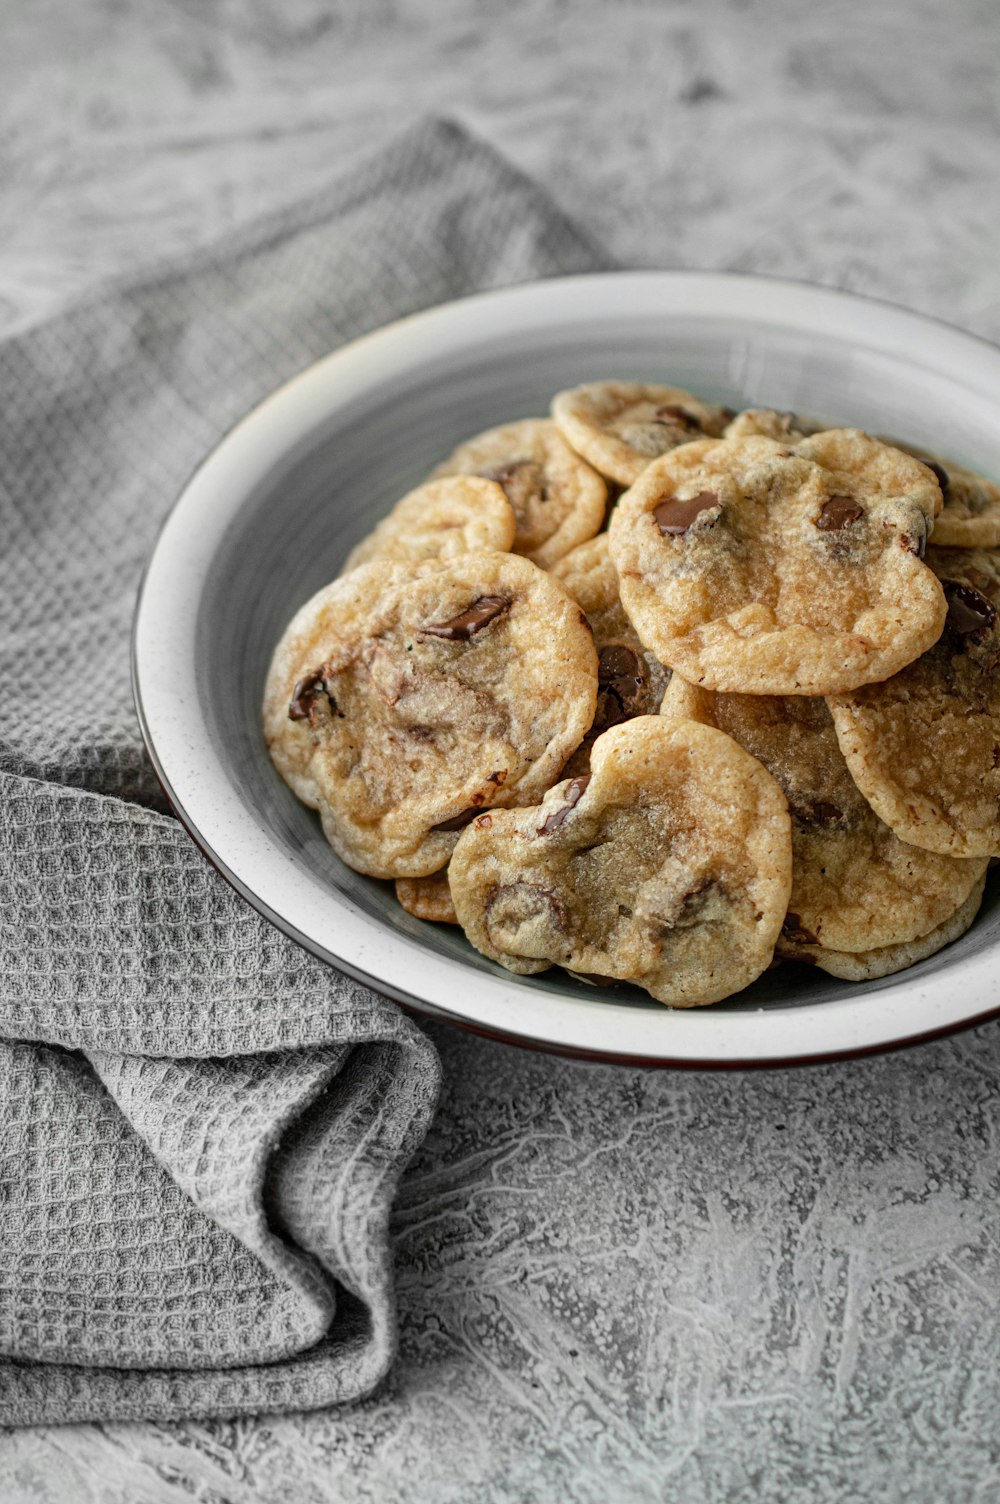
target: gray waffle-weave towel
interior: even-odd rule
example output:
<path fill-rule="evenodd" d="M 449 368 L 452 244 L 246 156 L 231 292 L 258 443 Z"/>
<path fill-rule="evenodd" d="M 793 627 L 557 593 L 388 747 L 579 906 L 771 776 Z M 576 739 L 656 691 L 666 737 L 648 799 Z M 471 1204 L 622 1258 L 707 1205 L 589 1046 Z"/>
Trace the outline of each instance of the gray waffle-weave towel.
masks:
<path fill-rule="evenodd" d="M 392 1362 L 394 1325 L 387 1217 L 395 1183 L 432 1115 L 439 1067 L 429 1042 L 394 1006 L 314 960 L 258 917 L 213 872 L 165 809 L 133 719 L 128 673 L 129 630 L 138 578 L 160 521 L 194 466 L 231 424 L 276 385 L 347 339 L 409 311 L 482 288 L 596 265 L 592 248 L 529 181 L 454 125 L 435 121 L 337 178 L 327 193 L 143 284 L 113 291 L 0 346 L 0 1361 L 0 1424 L 216 1415 L 324 1406 L 368 1392 Z"/>

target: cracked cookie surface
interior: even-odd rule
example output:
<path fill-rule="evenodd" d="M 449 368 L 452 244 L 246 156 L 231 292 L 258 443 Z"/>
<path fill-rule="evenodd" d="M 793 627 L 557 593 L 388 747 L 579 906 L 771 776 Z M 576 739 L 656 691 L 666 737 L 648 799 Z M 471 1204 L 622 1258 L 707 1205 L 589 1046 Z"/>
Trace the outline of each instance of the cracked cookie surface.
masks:
<path fill-rule="evenodd" d="M 515 535 L 516 523 L 513 511 L 500 485 L 480 478 L 459 476 L 428 482 L 407 494 L 348 555 L 340 574 L 377 559 L 415 563 L 428 558 L 451 558 L 463 553 L 510 550 Z"/>
<path fill-rule="evenodd" d="M 328 841 L 347 864 L 370 876 L 423 877 L 446 865 L 460 828 L 485 807 L 533 801 L 550 786 L 592 722 L 596 702 L 597 664 L 592 635 L 579 607 L 562 585 L 526 560 L 510 554 L 484 553 L 416 564 L 368 563 L 322 590 L 297 613 L 280 642 L 269 670 L 264 701 L 265 732 L 274 765 L 301 800 L 319 811 Z"/>
<path fill-rule="evenodd" d="M 724 730 L 766 767 L 784 791 L 791 817 L 793 857 L 792 891 L 781 941 L 854 953 L 910 943 L 948 920 L 985 873 L 986 861 L 941 855 L 902 842 L 875 813 L 854 782 L 838 743 L 831 715 L 823 698 L 718 695 L 686 683 L 675 674 L 664 697 L 660 715 L 674 723 L 689 718 Z"/>
<path fill-rule="evenodd" d="M 547 569 L 577 545 L 595 535 L 603 523 L 608 492 L 604 480 L 570 448 L 551 419 L 526 419 L 483 432 L 458 446 L 432 473 L 432 480 L 459 474 L 471 475 L 490 480 L 501 487 L 515 513 L 516 529 L 511 550 Z"/>
<path fill-rule="evenodd" d="M 669 725 L 661 717 L 639 717 L 606 730 L 591 749 L 591 775 L 560 782 L 537 807 L 493 811 L 475 820 L 460 837 L 448 870 L 457 916 L 473 946 L 516 973 L 529 974 L 556 964 L 592 979 L 627 980 L 643 987 L 660 1001 L 679 1007 L 712 1003 L 746 986 L 769 966 L 790 893 L 791 857 L 788 817 L 782 793 L 765 769 L 730 738 L 703 724 Z"/>
<path fill-rule="evenodd" d="M 719 436 L 734 415 L 730 409 L 705 403 L 686 390 L 642 383 L 609 381 L 588 384 L 557 394 L 552 403 L 552 416 L 571 447 L 599 472 L 620 485 L 631 486 L 653 460 L 676 447 L 706 435 Z"/>
<path fill-rule="evenodd" d="M 925 465 L 855 430 L 830 430 L 788 446 L 767 438 L 690 442 L 654 462 L 620 500 L 610 520 L 609 537 L 623 604 L 645 646 L 687 679 L 719 691 L 756 694 L 828 694 L 888 677 L 934 643 L 943 625 L 947 606 L 940 584 L 922 558 L 930 522 L 942 504 L 938 483 Z"/>
<path fill-rule="evenodd" d="M 904 841 L 942 853 L 964 857 L 1000 855 L 1000 555 L 995 551 L 929 548 L 926 560 L 941 580 L 949 608 L 942 636 L 922 656 L 890 678 L 829 700 L 839 743 L 855 782 L 881 819 Z"/>

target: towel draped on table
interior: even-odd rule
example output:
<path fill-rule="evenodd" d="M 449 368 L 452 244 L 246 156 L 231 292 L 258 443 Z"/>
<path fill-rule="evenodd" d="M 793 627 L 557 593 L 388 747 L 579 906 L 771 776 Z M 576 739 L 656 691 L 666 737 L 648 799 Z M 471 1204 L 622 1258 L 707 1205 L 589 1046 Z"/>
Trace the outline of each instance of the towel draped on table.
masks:
<path fill-rule="evenodd" d="M 395 1184 L 433 1115 L 439 1068 L 431 1045 L 394 1005 L 308 955 L 252 911 L 208 865 L 168 812 L 141 744 L 129 687 L 129 635 L 137 584 L 160 522 L 196 464 L 238 418 L 277 385 L 348 339 L 406 313 L 477 290 L 600 265 L 599 254 L 530 181 L 456 125 L 432 121 L 339 176 L 327 191 L 135 286 L 122 286 L 0 344 L 0 1425 L 217 1415 L 318 1407 L 364 1395 L 392 1362 L 395 1329 L 387 1222 Z"/>

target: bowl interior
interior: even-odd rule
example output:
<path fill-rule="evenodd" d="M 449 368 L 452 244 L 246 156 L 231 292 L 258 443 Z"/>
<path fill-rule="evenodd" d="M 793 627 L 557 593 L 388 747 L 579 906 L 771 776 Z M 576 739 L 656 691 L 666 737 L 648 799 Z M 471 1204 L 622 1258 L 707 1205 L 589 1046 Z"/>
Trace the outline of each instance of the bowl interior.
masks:
<path fill-rule="evenodd" d="M 347 551 L 458 442 L 484 428 L 545 412 L 555 391 L 584 381 L 614 376 L 670 383 L 735 407 L 766 404 L 909 439 L 1000 475 L 1000 429 L 995 396 L 960 386 L 934 364 L 859 342 L 856 327 L 846 339 L 833 324 L 822 331 L 789 327 L 778 317 L 721 318 L 680 308 L 651 312 L 638 306 L 610 317 L 583 306 L 574 322 L 535 315 L 530 327 L 471 319 L 458 348 L 437 349 L 430 329 L 421 360 L 381 360 L 374 378 L 318 416 L 307 432 L 255 474 L 214 551 L 199 598 L 195 633 L 199 714 L 244 808 L 283 852 L 329 890 L 422 949 L 483 974 L 500 971 L 471 948 L 457 929 L 415 921 L 396 904 L 391 885 L 363 878 L 340 863 L 323 839 L 316 816 L 298 803 L 270 766 L 261 737 L 259 707 L 270 654 L 294 610 L 335 575 Z M 768 972 L 748 991 L 712 1011 L 787 1009 L 893 986 L 897 977 L 855 988 L 802 965 Z M 628 987 L 598 993 L 556 970 L 515 983 L 539 996 L 578 997 L 583 1006 L 606 1000 L 618 1009 L 661 1009 L 644 994 Z M 971 933 L 907 974 L 915 985 L 995 942 L 1000 918 L 995 888 Z"/>

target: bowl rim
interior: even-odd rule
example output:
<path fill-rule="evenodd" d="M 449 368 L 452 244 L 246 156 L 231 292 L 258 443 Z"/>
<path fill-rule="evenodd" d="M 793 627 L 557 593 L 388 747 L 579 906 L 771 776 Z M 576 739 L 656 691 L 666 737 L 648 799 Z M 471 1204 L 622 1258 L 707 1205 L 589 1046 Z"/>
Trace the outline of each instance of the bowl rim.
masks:
<path fill-rule="evenodd" d="M 200 714 L 196 686 L 184 673 L 184 647 L 192 648 L 199 580 L 249 484 L 316 428 L 350 394 L 377 385 L 380 362 L 416 366 L 429 338 L 437 355 L 460 349 L 470 327 L 510 330 L 514 318 L 568 324 L 582 308 L 608 318 L 647 305 L 653 315 L 727 318 L 814 333 L 831 330 L 874 351 L 929 367 L 982 400 L 984 387 L 1000 401 L 1000 348 L 940 320 L 885 301 L 789 279 L 727 272 L 625 270 L 550 278 L 475 294 L 406 316 L 343 345 L 282 384 L 234 425 L 194 470 L 159 529 L 138 590 L 131 644 L 132 691 L 145 748 L 172 808 L 199 849 L 251 906 L 311 953 L 418 1014 L 447 1020 L 494 1039 L 574 1057 L 633 1065 L 723 1069 L 822 1063 L 876 1053 L 969 1028 L 1000 1015 L 1000 979 L 988 948 L 930 976 L 913 978 L 905 971 L 868 996 L 855 985 L 846 997 L 768 1010 L 625 1008 L 613 1001 L 534 990 L 512 974 L 475 970 L 456 958 L 436 954 L 363 910 L 294 861 L 263 828 L 240 828 L 234 788 L 216 757 Z M 335 945 L 321 912 L 320 895 L 338 919 Z"/>

